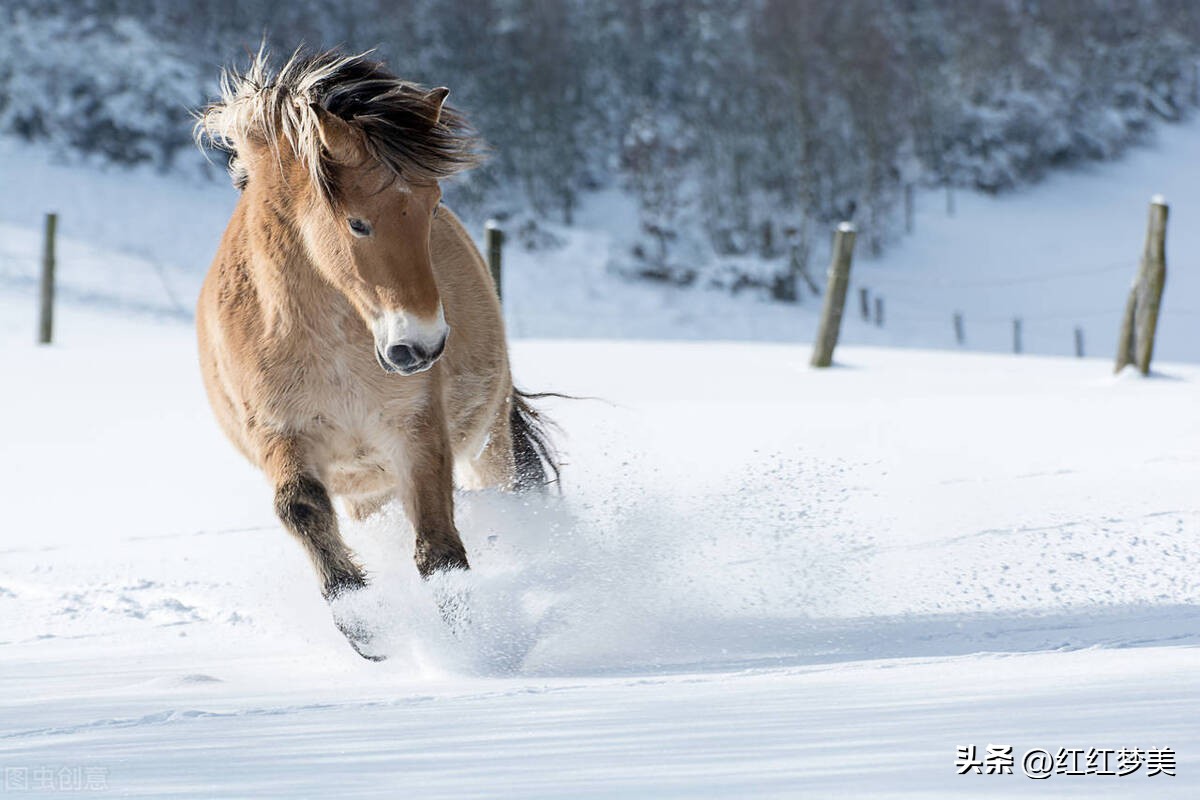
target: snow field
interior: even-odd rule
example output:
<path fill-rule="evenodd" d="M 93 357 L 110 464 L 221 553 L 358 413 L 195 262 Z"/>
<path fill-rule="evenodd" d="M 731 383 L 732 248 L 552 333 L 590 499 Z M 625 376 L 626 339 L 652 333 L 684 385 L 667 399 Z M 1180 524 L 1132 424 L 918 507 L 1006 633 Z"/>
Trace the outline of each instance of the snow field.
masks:
<path fill-rule="evenodd" d="M 60 344 L 45 350 L 7 333 L 2 365 L 26 390 L 7 393 L 3 474 L 13 527 L 0 568 L 0 763 L 103 764 L 111 789 L 130 796 L 308 796 L 326 790 L 360 797 L 401 790 L 425 797 L 920 795 L 1037 793 L 1045 785 L 1020 776 L 955 776 L 955 746 L 999 742 L 1028 747 L 1175 747 L 1178 778 L 1052 777 L 1055 793 L 1127 796 L 1130 788 L 1183 797 L 1196 789 L 1196 506 L 1196 367 L 1169 365 L 1152 381 L 1108 377 L 1105 362 L 844 348 L 838 369 L 810 371 L 805 346 L 521 340 L 513 351 L 522 384 L 603 398 L 554 404 L 570 464 L 562 499 L 461 494 L 458 518 L 475 570 L 453 582 L 469 597 L 470 623 L 456 635 L 441 622 L 434 588 L 419 582 L 409 559 L 411 536 L 396 509 L 344 531 L 373 574 L 372 611 L 386 620 L 387 663 L 361 662 L 333 627 L 304 557 L 270 515 L 269 486 L 224 443 L 210 420 L 192 361 L 189 326 L 78 310 L 64 318 Z M 32 321 L 25 298 L 7 296 L 5 319 Z"/>
<path fill-rule="evenodd" d="M 382 621 L 383 664 L 359 660 L 333 626 L 306 559 L 272 516 L 269 488 L 216 431 L 200 386 L 187 312 L 234 196 L 224 185 L 44 164 L 43 154 L 4 143 L 0 165 L 24 190 L 0 194 L 1 497 L 6 501 L 0 563 L 0 768 L 97 767 L 118 796 L 727 797 L 1195 796 L 1198 782 L 1197 688 L 1200 439 L 1193 295 L 1195 185 L 1182 165 L 1199 157 L 1195 124 L 1161 129 L 1157 147 L 1003 198 L 959 196 L 957 216 L 946 219 L 933 195 L 920 196 L 917 234 L 877 261 L 859 258 L 852 281 L 886 297 L 889 323 L 880 331 L 848 313 L 835 369 L 807 368 L 817 307 L 625 283 L 606 268 L 623 246 L 629 207 L 613 195 L 593 197 L 559 251 L 509 252 L 506 299 L 516 377 L 521 386 L 600 398 L 549 402 L 568 461 L 563 496 L 459 495 L 458 519 L 474 568 L 470 574 L 422 584 L 411 565 L 411 534 L 397 509 L 342 529 L 374 578 L 360 611 Z M 1145 203 L 1158 191 L 1171 202 L 1167 289 L 1154 378 L 1111 377 L 1107 356 L 1143 234 Z M 956 746 L 1175 748 L 1177 777 L 956 776 Z M 63 213 L 56 345 L 31 344 L 40 214 Z M 1027 351 L 1067 354 L 1074 324 L 1085 324 L 1090 359 L 904 350 L 880 344 L 951 349 L 953 311 L 965 312 L 969 349 L 1007 350 L 1011 315 L 1024 315 Z M 466 597 L 467 622 L 451 630 L 437 609 L 441 597 Z"/>

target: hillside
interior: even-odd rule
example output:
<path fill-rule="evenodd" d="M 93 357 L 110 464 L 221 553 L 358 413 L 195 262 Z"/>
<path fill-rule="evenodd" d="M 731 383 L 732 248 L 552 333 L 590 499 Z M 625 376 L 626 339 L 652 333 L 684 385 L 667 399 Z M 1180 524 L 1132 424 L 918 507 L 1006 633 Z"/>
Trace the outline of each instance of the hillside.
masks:
<path fill-rule="evenodd" d="M 1148 201 L 1153 194 L 1164 194 L 1173 208 L 1167 236 L 1168 278 L 1157 353 L 1169 360 L 1200 361 L 1200 307 L 1189 299 L 1200 293 L 1193 264 L 1200 260 L 1200 242 L 1190 221 L 1200 207 L 1200 192 L 1187 165 L 1200 163 L 1200 121 L 1162 127 L 1152 142 L 1115 162 L 1061 172 L 1030 189 L 999 197 L 959 191 L 954 216 L 947 216 L 942 192 L 917 193 L 915 232 L 877 259 L 860 248 L 852 273 L 851 313 L 847 314 L 843 342 L 954 349 L 953 313 L 964 313 L 967 350 L 1011 351 L 1011 319 L 1021 316 L 1026 353 L 1074 354 L 1074 327 L 1083 327 L 1088 356 L 1111 357 L 1126 292 L 1142 249 Z M 0 174 L 22 191 L 0 193 L 0 287 L 29 293 L 35 285 L 42 212 L 53 209 L 60 213 L 60 277 L 65 300 L 185 319 L 237 195 L 222 179 L 163 177 L 151 171 L 57 165 L 48 151 L 0 139 Z M 748 290 L 736 295 L 699 285 L 683 289 L 620 277 L 613 269 L 636 227 L 636 207 L 630 198 L 616 191 L 588 195 L 572 227 L 543 222 L 540 229 L 560 244 L 529 252 L 512 232 L 506 252 L 505 297 L 510 334 L 519 337 L 563 337 L 811 341 L 820 302 L 806 293 L 799 305 L 771 301 L 763 292 Z M 856 291 L 861 286 L 885 301 L 885 324 L 881 329 L 858 318 Z M 777 264 L 743 258 L 740 271 L 767 273 Z M 472 229 L 482 236 L 482 220 L 468 218 Z M 821 249 L 813 261 L 825 264 L 827 249 Z"/>

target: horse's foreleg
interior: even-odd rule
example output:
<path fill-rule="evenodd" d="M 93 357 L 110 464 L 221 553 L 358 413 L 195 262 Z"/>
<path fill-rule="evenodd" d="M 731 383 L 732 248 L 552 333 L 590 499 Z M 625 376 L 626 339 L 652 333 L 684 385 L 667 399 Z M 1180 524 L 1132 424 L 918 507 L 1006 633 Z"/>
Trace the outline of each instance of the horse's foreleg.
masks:
<path fill-rule="evenodd" d="M 371 650 L 374 637 L 371 626 L 356 613 L 353 606 L 339 608 L 334 601 L 366 586 L 365 574 L 339 533 L 335 511 L 327 490 L 304 459 L 303 445 L 294 438 L 277 438 L 267 443 L 263 452 L 263 466 L 275 485 L 275 511 L 287 530 L 300 541 L 310 558 L 321 583 L 323 596 L 332 605 L 335 624 L 359 654 L 370 660 L 382 660 L 385 656 Z"/>
<path fill-rule="evenodd" d="M 275 511 L 287 530 L 300 541 L 310 558 L 321 583 L 323 595 L 328 601 L 346 591 L 364 587 L 366 582 L 363 572 L 339 533 L 335 511 L 327 490 L 304 461 L 302 445 L 294 439 L 277 439 L 266 446 L 263 461 L 265 469 L 275 486 Z"/>
<path fill-rule="evenodd" d="M 340 536 L 333 506 L 325 487 L 314 477 L 302 474 L 293 476 L 276 485 L 275 498 L 275 510 L 284 525 L 305 547 L 321 582 L 323 595 L 328 600 L 347 590 L 362 588 L 367 584 L 362 570 Z"/>
<path fill-rule="evenodd" d="M 453 460 L 445 418 L 439 399 L 432 398 L 419 418 L 406 427 L 406 450 L 403 467 L 404 479 L 400 494 L 415 533 L 415 563 L 422 577 L 428 577 L 437 571 L 469 568 L 465 550 L 454 522 L 453 499 Z"/>

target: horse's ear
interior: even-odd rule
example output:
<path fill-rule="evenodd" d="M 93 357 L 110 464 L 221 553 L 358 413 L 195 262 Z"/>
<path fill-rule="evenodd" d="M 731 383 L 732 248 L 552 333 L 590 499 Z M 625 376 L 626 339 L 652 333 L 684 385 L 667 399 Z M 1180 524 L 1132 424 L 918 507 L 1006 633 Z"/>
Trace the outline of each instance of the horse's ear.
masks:
<path fill-rule="evenodd" d="M 361 159 L 363 154 L 362 144 L 360 135 L 348 122 L 327 110 L 316 102 L 309 105 L 317 118 L 319 136 L 324 149 L 334 161 L 342 163 L 353 163 Z"/>
<path fill-rule="evenodd" d="M 423 96 L 423 100 L 427 105 L 429 110 L 427 115 L 432 125 L 437 125 L 440 120 L 442 109 L 450 90 L 445 87 L 438 87 L 429 91 Z"/>

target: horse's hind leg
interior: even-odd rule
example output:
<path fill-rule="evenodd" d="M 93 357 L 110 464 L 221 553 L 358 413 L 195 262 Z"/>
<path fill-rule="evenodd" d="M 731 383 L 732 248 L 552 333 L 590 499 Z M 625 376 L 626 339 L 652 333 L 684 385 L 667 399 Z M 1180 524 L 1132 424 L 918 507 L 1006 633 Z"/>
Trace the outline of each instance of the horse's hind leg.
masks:
<path fill-rule="evenodd" d="M 512 446 L 512 432 L 505 405 L 501 410 L 494 415 L 484 445 L 468 459 L 464 473 L 464 488 L 473 489 L 513 489 L 515 469 Z"/>
<path fill-rule="evenodd" d="M 525 396 L 513 390 L 493 416 L 485 445 L 468 461 L 469 488 L 499 488 L 516 492 L 541 490 L 558 479 L 558 466 L 553 448 L 546 430 L 546 419 L 528 404 Z"/>

